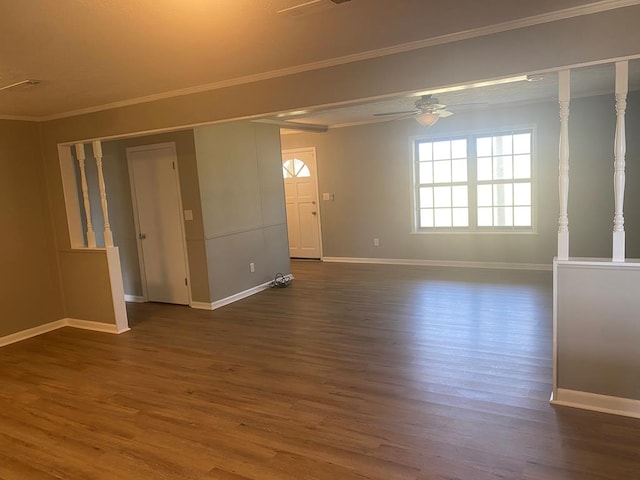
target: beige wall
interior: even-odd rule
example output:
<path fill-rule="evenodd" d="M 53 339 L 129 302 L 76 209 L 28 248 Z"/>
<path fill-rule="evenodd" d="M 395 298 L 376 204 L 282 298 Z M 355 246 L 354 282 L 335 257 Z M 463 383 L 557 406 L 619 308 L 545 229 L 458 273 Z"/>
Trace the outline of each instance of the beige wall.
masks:
<path fill-rule="evenodd" d="M 283 184 L 281 168 L 279 129 L 274 126 L 243 121 L 198 128 L 194 130 L 209 274 L 212 301 L 225 298 L 273 279 L 276 273 L 290 274 Z M 249 263 L 255 263 L 255 273 L 250 272 Z"/>
<path fill-rule="evenodd" d="M 317 147 L 320 192 L 335 193 L 335 201 L 320 201 L 324 254 L 328 257 L 371 257 L 444 261 L 500 262 L 550 265 L 555 254 L 558 213 L 558 158 L 559 120 L 557 103 L 550 102 L 509 108 L 484 110 L 473 114 L 458 114 L 441 121 L 429 129 L 421 128 L 413 119 L 331 130 L 324 134 L 305 134 L 282 135 L 283 148 Z M 436 137 L 491 130 L 499 130 L 528 125 L 535 127 L 536 173 L 534 194 L 537 207 L 537 232 L 532 234 L 412 234 L 412 155 L 410 138 L 416 136 Z M 571 254 L 575 256 L 611 256 L 611 226 L 613 211 L 612 158 L 615 121 L 612 95 L 578 100 L 573 101 L 570 126 L 571 158 L 570 215 L 571 237 Z M 628 151 L 627 226 L 630 234 L 637 232 L 636 241 L 629 241 L 628 255 L 640 256 L 640 217 L 637 206 L 640 202 L 640 189 L 631 187 L 640 183 L 638 140 L 630 137 Z M 640 127 L 634 108 L 640 105 L 640 97 L 634 94 L 630 99 L 629 128 Z M 380 247 L 373 247 L 373 237 L 380 238 Z"/>
<path fill-rule="evenodd" d="M 0 337 L 59 319 L 64 317 L 59 278 L 56 265 L 50 214 L 48 206 L 39 138 L 38 125 L 34 123 L 0 120 L 0 212 L 0 223 L 2 230 L 0 237 L 0 325 Z"/>
<path fill-rule="evenodd" d="M 635 21 L 640 13 L 640 5 L 619 9 L 432 47 L 241 85 L 46 122 L 41 127 L 49 199 L 57 248 L 61 251 L 68 250 L 70 244 L 58 158 L 57 145 L 61 143 L 141 133 L 159 129 L 175 129 L 186 126 L 331 103 L 349 101 L 383 95 L 509 75 L 536 70 L 639 54 L 640 32 Z M 108 279 L 95 270 L 95 289 L 108 288 Z M 597 30 L 598 35 L 585 34 Z"/>

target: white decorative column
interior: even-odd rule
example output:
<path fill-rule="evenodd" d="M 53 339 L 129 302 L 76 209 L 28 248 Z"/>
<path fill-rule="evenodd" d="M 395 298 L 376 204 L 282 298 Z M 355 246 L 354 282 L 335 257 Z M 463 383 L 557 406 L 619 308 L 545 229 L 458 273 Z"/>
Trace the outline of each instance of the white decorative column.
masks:
<path fill-rule="evenodd" d="M 623 209 L 624 203 L 625 181 L 625 166 L 626 144 L 625 122 L 626 100 L 628 89 L 628 61 L 616 62 L 615 98 L 616 102 L 615 106 L 617 115 L 614 149 L 615 160 L 614 165 L 614 190 L 615 202 L 613 236 L 613 251 L 612 260 L 621 262 L 625 261 L 625 238 Z"/>
<path fill-rule="evenodd" d="M 87 233 L 87 246 L 95 249 L 96 245 L 95 233 L 92 224 L 91 211 L 85 167 L 85 152 L 83 144 L 75 144 L 75 149 L 81 176 L 81 187 L 86 221 Z"/>
<path fill-rule="evenodd" d="M 560 117 L 561 125 L 559 147 L 559 203 L 560 209 L 558 235 L 558 245 L 557 258 L 560 260 L 568 260 L 569 254 L 568 202 L 569 184 L 569 143 L 568 126 L 570 99 L 570 70 L 559 71 L 559 95 Z"/>
<path fill-rule="evenodd" d="M 104 237 L 105 247 L 113 247 L 113 236 L 110 227 L 107 202 L 106 189 L 103 172 L 101 141 L 93 141 L 92 143 L 93 151 L 97 166 L 101 203 L 104 221 Z"/>

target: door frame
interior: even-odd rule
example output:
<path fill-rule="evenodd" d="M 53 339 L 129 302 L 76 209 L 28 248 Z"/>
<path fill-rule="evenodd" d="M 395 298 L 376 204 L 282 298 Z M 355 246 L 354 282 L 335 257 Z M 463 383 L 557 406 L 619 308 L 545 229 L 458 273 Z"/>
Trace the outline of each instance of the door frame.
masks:
<path fill-rule="evenodd" d="M 283 149 L 281 152 L 281 173 L 282 171 L 282 166 L 286 152 L 287 156 L 288 155 L 300 152 L 312 152 L 314 159 L 314 179 L 316 191 L 316 200 L 318 228 L 319 253 L 320 257 L 319 260 L 324 262 L 322 227 L 322 219 L 320 203 L 321 203 L 321 195 L 319 187 L 318 160 L 315 146 L 308 147 L 304 147 L 289 149 Z M 289 227 L 289 220 L 287 217 L 287 230 Z M 286 195 L 285 197 L 285 211 L 286 209 Z M 284 187 L 284 176 L 283 178 L 283 189 Z"/>
<path fill-rule="evenodd" d="M 175 166 L 174 175 L 178 196 L 178 206 L 180 218 L 180 230 L 183 248 L 183 258 L 187 280 L 188 304 L 191 308 L 192 302 L 191 281 L 189 267 L 185 227 L 184 212 L 180 185 L 179 170 L 179 165 L 175 142 L 160 143 L 131 147 L 126 148 L 127 163 L 134 221 L 136 237 L 136 241 L 143 297 L 143 302 L 148 302 L 148 294 L 146 274 L 143 257 L 142 241 L 139 237 L 140 229 L 137 204 L 137 200 L 131 159 L 129 154 L 135 152 L 155 150 L 170 148 L 172 152 L 173 160 Z"/>

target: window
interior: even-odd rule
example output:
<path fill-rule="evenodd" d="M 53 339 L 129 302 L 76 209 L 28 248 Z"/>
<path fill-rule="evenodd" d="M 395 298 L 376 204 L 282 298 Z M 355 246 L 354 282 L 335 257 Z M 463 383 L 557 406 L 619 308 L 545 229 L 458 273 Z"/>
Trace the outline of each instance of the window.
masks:
<path fill-rule="evenodd" d="M 286 160 L 283 164 L 283 178 L 297 178 L 310 177 L 310 172 L 309 168 L 302 160 L 295 158 Z"/>
<path fill-rule="evenodd" d="M 528 130 L 508 133 L 474 135 L 453 138 L 432 140 L 416 140 L 415 145 L 415 189 L 416 231 L 449 230 L 473 231 L 494 230 L 531 230 L 533 222 L 532 179 L 532 132 Z"/>

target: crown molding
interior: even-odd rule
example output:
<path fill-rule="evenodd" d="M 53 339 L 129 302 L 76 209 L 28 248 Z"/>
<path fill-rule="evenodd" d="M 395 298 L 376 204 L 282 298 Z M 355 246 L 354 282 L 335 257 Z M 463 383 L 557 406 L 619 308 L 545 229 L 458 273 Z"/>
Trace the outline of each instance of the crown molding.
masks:
<path fill-rule="evenodd" d="M 640 4 L 640 0 L 601 0 L 593 3 L 501 23 L 388 47 L 333 58 L 255 74 L 248 75 L 191 87 L 164 92 L 61 113 L 36 117 L 30 117 L 31 120 L 44 121 L 55 120 L 139 104 L 210 91 L 287 76 L 375 58 L 461 41 L 561 20 L 599 13 Z"/>
<path fill-rule="evenodd" d="M 4 115 L 0 114 L 0 120 L 19 121 L 42 121 L 43 117 L 24 116 L 8 115 Z"/>

